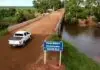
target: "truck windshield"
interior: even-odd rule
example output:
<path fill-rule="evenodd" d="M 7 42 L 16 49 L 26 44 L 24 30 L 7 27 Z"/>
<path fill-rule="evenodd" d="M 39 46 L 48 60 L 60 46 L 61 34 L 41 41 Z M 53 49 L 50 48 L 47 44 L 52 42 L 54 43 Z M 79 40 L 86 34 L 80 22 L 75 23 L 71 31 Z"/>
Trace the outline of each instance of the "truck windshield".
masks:
<path fill-rule="evenodd" d="M 23 36 L 23 34 L 15 34 L 15 36 Z"/>

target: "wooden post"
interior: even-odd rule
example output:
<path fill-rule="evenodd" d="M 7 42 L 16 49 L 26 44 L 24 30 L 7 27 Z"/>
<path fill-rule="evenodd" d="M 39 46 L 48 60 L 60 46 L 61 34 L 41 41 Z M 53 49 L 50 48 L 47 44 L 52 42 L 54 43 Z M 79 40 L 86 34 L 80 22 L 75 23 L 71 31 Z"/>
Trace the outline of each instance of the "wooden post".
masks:
<path fill-rule="evenodd" d="M 59 63 L 59 66 L 61 66 L 61 61 L 62 51 L 60 51 Z"/>
<path fill-rule="evenodd" d="M 46 64 L 46 50 L 44 50 L 44 64 Z"/>

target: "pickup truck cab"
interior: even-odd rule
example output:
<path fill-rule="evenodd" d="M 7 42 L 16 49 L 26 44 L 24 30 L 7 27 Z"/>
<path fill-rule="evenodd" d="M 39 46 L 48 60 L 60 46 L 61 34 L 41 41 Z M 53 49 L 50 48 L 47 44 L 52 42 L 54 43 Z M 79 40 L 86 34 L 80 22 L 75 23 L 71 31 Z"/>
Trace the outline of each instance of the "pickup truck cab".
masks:
<path fill-rule="evenodd" d="M 30 38 L 31 40 L 31 33 L 30 33 L 26 31 L 19 31 L 15 32 L 16 33 L 12 36 L 14 37 L 12 37 L 8 40 L 9 44 L 9 45 L 14 46 L 24 46 L 27 40 L 28 41 Z"/>

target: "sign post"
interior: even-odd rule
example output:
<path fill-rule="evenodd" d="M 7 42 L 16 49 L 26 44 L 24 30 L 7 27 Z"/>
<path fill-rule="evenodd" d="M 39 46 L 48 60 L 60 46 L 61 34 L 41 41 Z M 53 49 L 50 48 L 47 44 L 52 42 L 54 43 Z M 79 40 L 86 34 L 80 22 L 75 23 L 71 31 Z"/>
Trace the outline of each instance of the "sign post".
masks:
<path fill-rule="evenodd" d="M 60 51 L 59 63 L 59 66 L 61 66 L 61 61 L 62 51 Z"/>
<path fill-rule="evenodd" d="M 61 64 L 61 59 L 63 48 L 63 42 L 61 41 L 44 41 L 44 64 L 46 64 L 46 52 L 49 51 L 53 51 L 60 52 L 59 61 L 59 67 Z"/>
<path fill-rule="evenodd" d="M 44 52 L 44 64 L 46 64 L 46 49 Z"/>

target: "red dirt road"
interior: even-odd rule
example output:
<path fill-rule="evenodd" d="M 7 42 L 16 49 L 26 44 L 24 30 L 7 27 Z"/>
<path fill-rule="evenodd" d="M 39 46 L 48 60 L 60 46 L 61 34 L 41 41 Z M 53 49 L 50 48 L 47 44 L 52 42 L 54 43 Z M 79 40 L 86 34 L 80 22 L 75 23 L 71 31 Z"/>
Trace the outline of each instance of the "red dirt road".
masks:
<path fill-rule="evenodd" d="M 45 39 L 46 38 L 55 32 L 54 31 L 54 30 L 59 20 L 63 15 L 64 11 L 62 10 L 60 11 L 56 11 L 46 16 L 45 16 L 39 20 L 32 23 L 27 26 L 25 26 L 20 29 L 17 30 L 26 30 L 31 32 L 32 34 L 32 39 L 33 37 L 32 41 L 31 41 L 23 48 L 10 48 L 9 44 L 8 43 L 8 39 L 13 35 L 12 33 L 14 32 L 12 32 L 0 39 L 0 70 L 27 70 L 26 67 L 31 65 L 34 64 L 41 54 L 42 50 L 41 46 L 43 42 Z"/>

